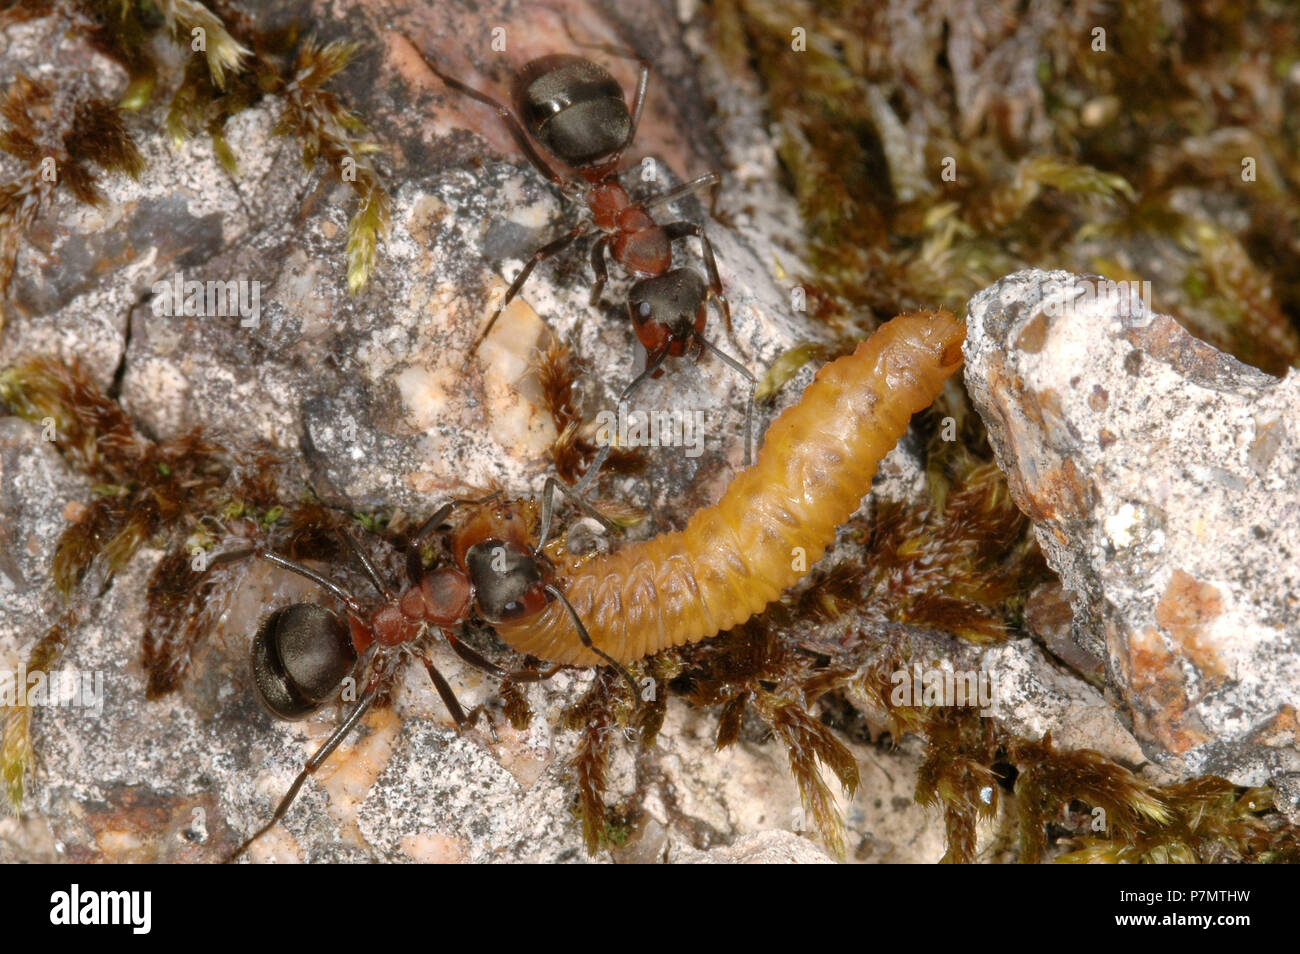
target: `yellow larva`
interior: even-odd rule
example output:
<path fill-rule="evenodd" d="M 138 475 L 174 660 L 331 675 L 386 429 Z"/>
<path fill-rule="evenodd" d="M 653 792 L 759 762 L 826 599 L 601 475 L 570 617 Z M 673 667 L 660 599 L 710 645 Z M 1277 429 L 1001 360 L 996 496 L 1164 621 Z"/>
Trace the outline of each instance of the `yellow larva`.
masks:
<path fill-rule="evenodd" d="M 913 414 L 929 406 L 960 365 L 965 326 L 946 310 L 904 313 L 885 324 L 851 354 L 823 366 L 798 402 L 771 424 L 754 466 L 737 474 L 719 502 L 695 513 L 684 528 L 588 561 L 569 575 L 563 592 L 587 627 L 593 643 L 617 661 L 628 662 L 667 648 L 705 639 L 747 620 L 797 582 L 833 541 L 836 529 L 856 511 L 881 459 L 903 435 Z M 581 643 L 568 613 L 557 600 L 535 616 L 494 626 L 501 638 L 515 650 L 561 664 L 598 666 L 604 662 Z"/>

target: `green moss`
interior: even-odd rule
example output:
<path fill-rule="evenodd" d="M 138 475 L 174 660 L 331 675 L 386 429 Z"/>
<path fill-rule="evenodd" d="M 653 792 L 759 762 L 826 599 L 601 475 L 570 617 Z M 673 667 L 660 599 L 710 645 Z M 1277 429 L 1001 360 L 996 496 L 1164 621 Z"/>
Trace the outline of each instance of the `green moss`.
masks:
<path fill-rule="evenodd" d="M 842 300 L 859 326 L 919 307 L 961 308 L 974 291 L 1021 267 L 1084 269 L 1076 250 L 1082 242 L 1102 238 L 1136 263 L 1160 252 L 1162 275 L 1182 267 L 1208 281 L 1211 297 L 1160 302 L 1200 336 L 1273 374 L 1300 362 L 1300 254 L 1290 239 L 1300 228 L 1300 176 L 1294 163 L 1300 132 L 1281 100 L 1277 77 L 1300 46 L 1300 22 L 1282 5 L 1195 4 L 1168 22 L 1166 5 L 1150 0 L 1138 4 L 1061 6 L 1051 17 L 1008 18 L 971 34 L 960 27 L 898 30 L 908 19 L 891 2 L 795 4 L 765 0 L 725 0 L 713 6 L 715 43 L 733 68 L 758 70 L 778 134 L 778 154 L 804 217 L 813 272 L 801 279 Z M 1232 218 L 1174 211 L 1173 190 L 1199 190 L 1214 197 L 1204 206 L 1234 209 Z M 1024 58 L 1037 66 L 1028 79 L 1015 65 Z M 1095 49 L 1094 29 L 1104 30 L 1105 50 Z"/>
<path fill-rule="evenodd" d="M 88 97 L 78 84 L 50 87 L 17 75 L 0 106 L 6 125 L 0 132 L 0 147 L 26 167 L 18 179 L 0 184 L 0 300 L 8 287 L 22 239 L 58 187 L 63 186 L 80 202 L 102 203 L 101 172 L 139 176 L 145 165 L 124 114 L 150 107 L 163 87 L 175 89 L 166 106 L 166 127 L 178 149 L 189 136 L 203 131 L 210 137 L 218 160 L 232 177 L 238 170 L 238 159 L 224 136 L 230 118 L 272 96 L 283 106 L 275 132 L 299 141 L 305 166 L 333 175 L 354 191 L 358 204 L 349 224 L 346 247 L 348 290 L 359 292 L 373 271 L 379 243 L 388 231 L 391 201 L 369 157 L 380 148 L 367 137 L 364 124 L 325 87 L 351 60 L 357 47 L 342 41 L 322 45 L 300 37 L 297 29 L 262 31 L 239 9 L 213 3 L 223 16 L 196 0 L 22 0 L 0 14 L 0 24 L 52 15 L 126 70 L 130 80 L 118 104 Z M 156 38 L 165 38 L 189 53 L 180 77 L 173 77 L 154 53 Z"/>
<path fill-rule="evenodd" d="M 214 585 L 211 567 L 195 559 L 192 542 L 235 520 L 248 519 L 250 527 L 270 527 L 285 511 L 278 484 L 282 466 L 274 455 L 261 448 L 233 451 L 207 439 L 198 431 L 158 443 L 141 435 L 117 403 L 104 395 L 81 368 L 47 359 L 31 359 L 0 370 L 0 402 L 8 412 L 50 432 L 54 446 L 73 469 L 91 479 L 101 491 L 70 522 L 55 545 L 51 574 L 57 592 L 70 607 L 78 604 L 72 598 L 97 567 L 98 589 L 106 587 L 146 541 L 163 548 L 164 555 L 147 582 L 148 622 L 141 642 L 151 697 L 172 691 L 186 672 L 193 647 L 212 620 L 203 613 Z M 6 712 L 0 768 L 9 796 L 17 805 L 31 754 L 28 707 L 13 707 Z M 74 627 L 75 617 L 67 611 L 31 651 L 26 662 L 28 672 L 46 671 L 57 663 Z M 322 511 L 307 516 L 299 505 L 289 514 L 291 526 L 309 522 L 315 528 L 330 518 Z"/>

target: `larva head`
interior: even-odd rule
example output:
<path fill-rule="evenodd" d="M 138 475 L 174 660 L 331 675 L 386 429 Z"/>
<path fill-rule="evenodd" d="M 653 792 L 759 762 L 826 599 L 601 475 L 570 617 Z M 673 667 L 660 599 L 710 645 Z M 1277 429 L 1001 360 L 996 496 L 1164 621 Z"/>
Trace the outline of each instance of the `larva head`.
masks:
<path fill-rule="evenodd" d="M 515 621 L 534 615 L 544 609 L 550 599 L 546 591 L 546 569 L 542 558 L 524 546 L 499 539 L 488 539 L 475 544 L 467 552 L 466 565 L 480 615 L 488 622 L 494 624 Z"/>
<path fill-rule="evenodd" d="M 333 694 L 345 676 L 352 670 L 357 658 L 347 625 L 334 613 L 316 604 L 298 603 L 277 611 L 267 618 L 254 641 L 252 664 L 255 688 L 262 703 L 276 717 L 290 721 L 302 719 Z"/>
<path fill-rule="evenodd" d="M 897 320 L 906 320 L 916 326 L 914 341 L 926 354 L 927 358 L 941 368 L 946 370 L 954 368 L 962 362 L 962 348 L 965 338 L 965 325 L 945 308 L 900 315 Z"/>
<path fill-rule="evenodd" d="M 621 87 L 608 71 L 596 64 L 575 55 L 555 54 L 530 61 L 518 74 L 515 86 L 516 109 L 530 132 L 550 153 L 574 168 L 597 166 L 623 148 L 631 133 L 631 117 Z"/>
<path fill-rule="evenodd" d="M 638 339 L 649 354 L 654 355 L 666 349 L 673 356 L 681 356 L 694 336 L 703 332 L 707 313 L 707 292 L 703 279 L 691 268 L 677 268 L 657 276 L 640 280 L 633 284 L 628 295 L 628 308 Z"/>
<path fill-rule="evenodd" d="M 944 308 L 900 314 L 886 323 L 859 348 L 875 366 L 885 388 L 892 393 L 904 396 L 910 413 L 915 413 L 928 406 L 946 378 L 957 371 L 962 361 L 962 346 L 965 334 L 965 325 Z"/>

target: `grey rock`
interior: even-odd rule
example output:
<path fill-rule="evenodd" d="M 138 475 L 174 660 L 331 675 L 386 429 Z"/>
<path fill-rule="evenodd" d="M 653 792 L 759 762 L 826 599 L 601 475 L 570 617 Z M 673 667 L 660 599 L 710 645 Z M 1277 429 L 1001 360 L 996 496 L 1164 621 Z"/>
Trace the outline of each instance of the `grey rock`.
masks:
<path fill-rule="evenodd" d="M 1135 734 L 1148 756 L 1181 778 L 1212 772 L 1242 784 L 1263 784 L 1270 776 L 1300 767 L 1300 468 L 1300 373 L 1279 380 L 1197 341 L 1169 317 L 1152 313 L 1137 290 L 1094 277 L 1026 269 L 1008 277 L 973 298 L 969 306 L 966 381 L 1019 507 L 1034 520 L 1035 534 L 1073 602 L 1075 639 L 1084 650 L 1107 659 L 1107 681 L 1132 717 Z"/>
<path fill-rule="evenodd" d="M 1275 806 L 1279 811 L 1283 813 L 1292 824 L 1300 824 L 1300 773 L 1293 772 L 1280 775 L 1272 780 Z"/>

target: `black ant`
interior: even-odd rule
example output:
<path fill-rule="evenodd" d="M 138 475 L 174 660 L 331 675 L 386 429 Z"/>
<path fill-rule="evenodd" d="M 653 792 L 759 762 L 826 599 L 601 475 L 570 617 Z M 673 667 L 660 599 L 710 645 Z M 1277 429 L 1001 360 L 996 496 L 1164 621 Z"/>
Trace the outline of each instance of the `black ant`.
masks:
<path fill-rule="evenodd" d="M 710 187 L 715 201 L 721 179 L 712 171 L 659 195 L 635 203 L 616 178 L 624 153 L 633 141 L 644 106 L 650 71 L 648 60 L 600 46 L 610 54 L 638 61 L 639 73 L 632 109 L 628 108 L 622 88 L 607 70 L 593 62 L 571 54 L 553 54 L 529 61 L 514 77 L 515 110 L 424 61 L 430 70 L 453 89 L 494 109 L 530 163 L 569 199 L 586 203 L 586 221 L 538 249 L 520 271 L 468 351 L 466 365 L 505 309 L 518 294 L 536 266 L 596 229 L 601 233 L 589 252 L 595 279 L 590 300 L 595 306 L 608 279 L 607 254 L 639 278 L 628 291 L 628 313 L 647 356 L 645 370 L 624 389 L 619 400 L 626 400 L 647 378 L 658 377 L 666 357 L 697 356 L 707 349 L 744 378 L 751 387 L 746 416 L 745 463 L 749 463 L 756 380 L 746 368 L 703 336 L 709 301 L 716 301 L 730 333 L 731 319 L 711 244 L 702 227 L 689 221 L 656 224 L 649 209 Z M 672 268 L 672 242 L 691 236 L 700 240 L 708 284 L 691 268 Z M 540 154 L 533 140 L 549 155 L 577 173 L 566 178 Z"/>
<path fill-rule="evenodd" d="M 274 612 L 263 622 L 252 646 L 253 685 L 262 704 L 277 718 L 292 721 L 304 718 L 332 698 L 349 675 L 365 687 L 345 719 L 309 759 L 280 802 L 270 820 L 240 845 L 227 861 L 234 861 L 285 816 L 300 790 L 390 686 L 406 654 L 419 658 L 459 731 L 469 727 L 483 712 L 481 705 L 467 714 L 429 657 L 426 635 L 435 628 L 461 659 L 506 681 L 537 681 L 548 678 L 562 667 L 506 671 L 465 644 L 453 631 L 475 617 L 490 625 L 529 618 L 557 599 L 565 606 L 583 643 L 621 673 L 637 700 L 639 689 L 625 668 L 591 643 L 584 624 L 556 584 L 554 568 L 542 551 L 550 528 L 554 489 L 569 490 L 551 479 L 543 495 L 540 539 L 534 547 L 528 544 L 535 504 L 530 501 L 499 501 L 499 494 L 475 501 L 455 501 L 440 508 L 408 539 L 405 553 L 407 585 L 398 592 L 388 585 L 348 531 L 341 533 L 383 600 L 377 608 L 368 608 L 350 592 L 306 566 L 261 547 L 223 553 L 213 562 L 226 562 L 255 556 L 311 580 L 343 603 L 347 618 L 315 602 L 299 602 Z M 457 504 L 474 508 L 450 536 L 453 564 L 425 569 L 420 551 L 425 540 L 443 525 Z"/>

